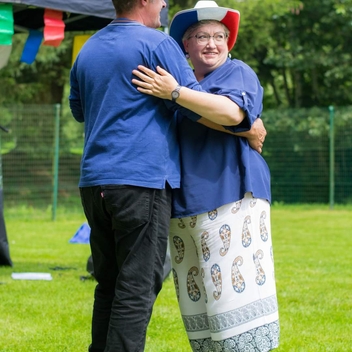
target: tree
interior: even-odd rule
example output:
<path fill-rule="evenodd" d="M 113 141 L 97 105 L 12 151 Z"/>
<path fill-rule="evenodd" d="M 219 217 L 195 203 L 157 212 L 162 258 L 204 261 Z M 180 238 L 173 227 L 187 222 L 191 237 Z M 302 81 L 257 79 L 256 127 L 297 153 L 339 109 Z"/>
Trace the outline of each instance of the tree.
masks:
<path fill-rule="evenodd" d="M 218 0 L 218 5 L 238 9 L 241 13 L 241 22 L 237 42 L 231 54 L 249 64 L 257 73 L 265 89 L 265 107 L 304 107 L 352 104 L 351 85 L 352 85 L 351 46 L 352 0 L 303 0 Z M 19 62 L 25 41 L 26 35 L 14 35 L 14 49 L 8 66 L 0 70 L 0 104 L 20 102 L 46 104 L 61 103 L 65 98 L 64 89 L 67 85 L 71 63 L 72 33 L 66 33 L 66 38 L 58 48 L 46 47 L 42 46 L 34 63 L 30 65 Z M 185 0 L 170 0 L 169 5 L 169 18 L 171 19 L 177 11 L 195 6 L 195 1 Z"/>
<path fill-rule="evenodd" d="M 283 105 L 293 107 L 304 107 L 336 105 L 347 105 L 352 103 L 352 96 L 350 92 L 351 80 L 351 38 L 350 34 L 352 21 L 351 0 L 347 0 L 340 4 L 333 0 L 306 0 L 290 11 L 273 18 L 270 36 L 272 40 L 272 44 L 265 57 L 263 63 L 271 72 L 275 78 L 273 82 L 281 94 L 276 100 L 277 105 Z"/>
<path fill-rule="evenodd" d="M 72 34 L 66 32 L 66 37 L 59 47 L 41 46 L 35 61 L 31 64 L 21 63 L 20 60 L 23 48 L 28 35 L 26 34 L 15 34 L 13 38 L 13 48 L 8 65 L 0 71 L 0 78 L 3 83 L 0 87 L 0 104 L 18 103 L 27 104 L 54 104 L 62 102 L 64 88 L 68 78 L 71 62 Z"/>

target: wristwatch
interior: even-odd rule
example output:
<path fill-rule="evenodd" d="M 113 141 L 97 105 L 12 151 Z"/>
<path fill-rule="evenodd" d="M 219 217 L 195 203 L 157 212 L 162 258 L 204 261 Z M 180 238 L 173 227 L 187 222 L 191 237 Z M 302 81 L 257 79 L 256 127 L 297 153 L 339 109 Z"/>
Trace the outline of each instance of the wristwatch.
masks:
<path fill-rule="evenodd" d="M 178 84 L 177 86 L 171 93 L 171 97 L 173 102 L 176 102 L 177 98 L 179 98 L 180 94 L 179 92 L 181 88 L 180 84 L 179 86 Z"/>

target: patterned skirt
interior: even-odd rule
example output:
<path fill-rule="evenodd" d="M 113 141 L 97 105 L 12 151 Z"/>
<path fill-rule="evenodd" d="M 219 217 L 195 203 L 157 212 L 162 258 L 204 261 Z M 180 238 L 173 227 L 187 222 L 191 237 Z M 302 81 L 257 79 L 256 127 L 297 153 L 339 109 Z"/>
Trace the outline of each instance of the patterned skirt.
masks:
<path fill-rule="evenodd" d="M 175 287 L 183 322 L 193 351 L 259 352 L 270 351 L 279 345 L 279 325 L 270 221 L 270 205 L 266 200 L 253 198 L 248 192 L 243 199 L 237 202 L 225 205 L 210 212 L 195 216 L 171 220 L 170 233 L 170 249 Z"/>

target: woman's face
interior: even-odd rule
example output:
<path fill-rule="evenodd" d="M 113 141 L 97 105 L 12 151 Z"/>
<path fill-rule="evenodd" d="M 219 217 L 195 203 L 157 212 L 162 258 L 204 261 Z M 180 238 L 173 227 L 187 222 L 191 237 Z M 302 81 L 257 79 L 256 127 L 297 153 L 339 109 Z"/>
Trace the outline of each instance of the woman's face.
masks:
<path fill-rule="evenodd" d="M 228 56 L 227 37 L 223 25 L 220 23 L 211 23 L 209 24 L 205 24 L 200 26 L 192 32 L 184 42 L 185 51 L 189 54 L 190 59 L 194 67 L 195 71 L 207 73 L 214 70 L 225 62 Z"/>

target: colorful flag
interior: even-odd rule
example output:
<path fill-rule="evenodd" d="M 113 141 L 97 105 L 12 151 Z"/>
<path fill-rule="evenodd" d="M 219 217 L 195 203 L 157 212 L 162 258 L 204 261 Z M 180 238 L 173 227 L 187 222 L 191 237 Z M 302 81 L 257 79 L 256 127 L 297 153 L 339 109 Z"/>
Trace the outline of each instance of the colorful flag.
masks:
<path fill-rule="evenodd" d="M 0 4 L 0 69 L 6 66 L 8 62 L 12 49 L 12 39 L 14 32 L 14 28 L 13 11 L 12 4 Z"/>
<path fill-rule="evenodd" d="M 36 30 L 29 30 L 29 35 L 25 44 L 20 61 L 29 64 L 33 63 L 39 50 L 41 43 L 43 39 L 43 32 Z"/>
<path fill-rule="evenodd" d="M 0 45 L 12 45 L 12 39 L 14 32 L 14 26 L 13 13 L 12 4 L 0 4 Z"/>
<path fill-rule="evenodd" d="M 43 45 L 58 47 L 61 43 L 64 37 L 65 24 L 63 20 L 63 12 L 49 9 L 45 9 L 44 14 L 44 41 Z"/>
<path fill-rule="evenodd" d="M 92 35 L 77 35 L 74 37 L 73 44 L 72 60 L 72 64 L 73 64 L 79 52 L 84 44 L 89 38 Z"/>

